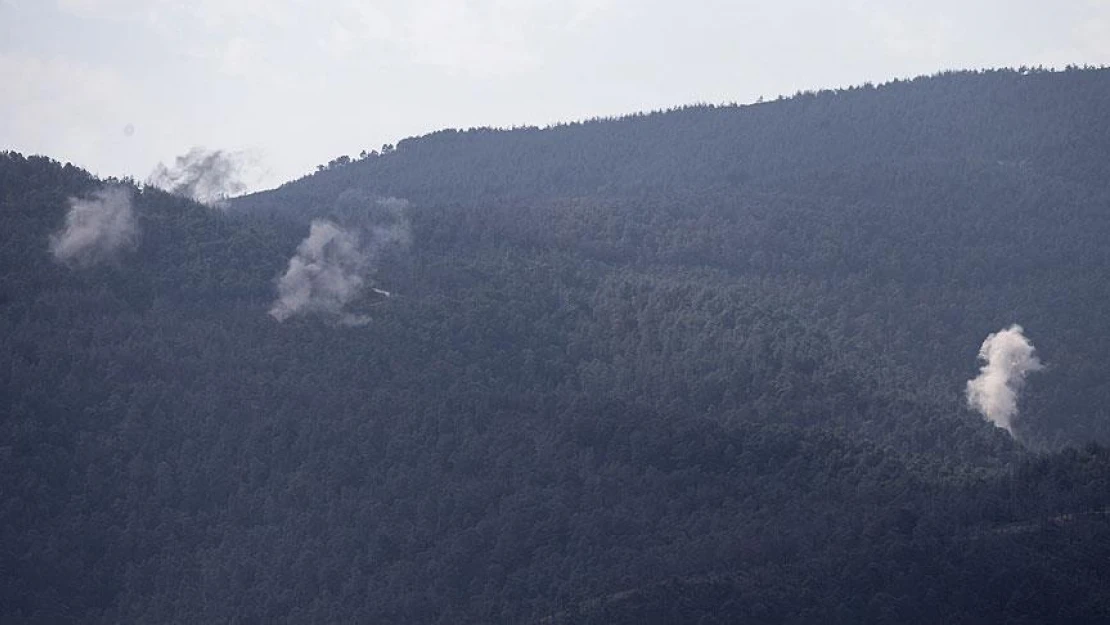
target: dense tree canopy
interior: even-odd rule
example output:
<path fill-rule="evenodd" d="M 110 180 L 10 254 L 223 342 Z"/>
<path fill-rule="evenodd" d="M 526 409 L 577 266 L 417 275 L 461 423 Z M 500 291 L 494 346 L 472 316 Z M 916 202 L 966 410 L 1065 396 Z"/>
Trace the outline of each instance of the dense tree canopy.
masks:
<path fill-rule="evenodd" d="M 90 196 L 104 181 L 44 157 L 0 153 L 0 619 L 4 622 L 546 622 L 551 623 L 1106 622 L 1110 555 L 1110 404 L 1108 287 L 1110 214 L 1110 71 L 948 73 L 885 85 L 815 93 L 745 107 L 698 107 L 541 129 L 442 131 L 353 159 L 339 157 L 310 177 L 212 209 L 126 180 L 140 235 L 108 262 L 81 268 L 51 258 L 50 236 L 65 224 L 68 198 Z M 968 408 L 963 393 L 986 335 L 1014 322 L 1024 324 L 1048 368 L 1028 380 L 1012 439 Z M 279 322 L 267 313 L 295 253 L 308 265 L 341 253 L 345 238 L 306 247 L 312 221 L 362 232 L 358 280 L 341 281 L 346 316 L 301 313 Z"/>

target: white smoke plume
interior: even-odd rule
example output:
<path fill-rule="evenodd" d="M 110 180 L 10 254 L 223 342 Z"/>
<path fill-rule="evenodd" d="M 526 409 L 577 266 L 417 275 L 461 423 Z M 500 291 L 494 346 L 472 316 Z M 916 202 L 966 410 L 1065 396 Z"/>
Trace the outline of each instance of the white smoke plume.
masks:
<path fill-rule="evenodd" d="M 287 271 L 278 281 L 278 299 L 268 313 L 280 322 L 297 314 L 320 313 L 343 318 L 344 308 L 359 293 L 365 282 L 363 275 L 368 259 L 361 249 L 358 235 L 343 229 L 331 221 L 313 220 L 308 237 L 298 246 L 297 253 L 290 261 Z"/>
<path fill-rule="evenodd" d="M 970 407 L 982 413 L 985 418 L 1014 436 L 1012 421 L 1018 411 L 1017 404 L 1018 395 L 1029 373 L 1044 369 L 1036 354 L 1034 346 L 1024 335 L 1022 326 L 1014 325 L 1007 329 L 988 335 L 980 349 L 978 358 L 984 363 L 980 370 L 980 375 L 967 383 L 967 398 Z"/>
<path fill-rule="evenodd" d="M 406 201 L 394 198 L 374 199 L 353 217 L 350 213 L 344 221 L 357 221 L 361 224 L 342 226 L 331 220 L 317 219 L 312 221 L 308 237 L 301 242 L 286 271 L 277 281 L 278 297 L 268 313 L 279 322 L 301 314 L 318 314 L 335 320 L 344 325 L 362 325 L 369 322 L 369 317 L 349 313 L 345 310 L 372 282 L 371 278 L 383 254 L 393 248 L 405 248 L 411 240 Z M 341 196 L 340 209 L 365 196 L 348 194 Z M 370 286 L 370 290 L 388 298 L 388 292 Z"/>
<path fill-rule="evenodd" d="M 50 249 L 57 261 L 86 267 L 111 260 L 117 252 L 134 244 L 138 235 L 138 228 L 131 201 L 130 191 L 124 186 L 107 186 L 95 192 L 88 198 L 69 198 L 69 207 L 64 228 L 50 237 Z"/>
<path fill-rule="evenodd" d="M 188 198 L 215 207 L 222 207 L 228 198 L 245 191 L 247 186 L 243 179 L 245 170 L 249 159 L 242 152 L 228 152 L 221 150 L 210 150 L 200 147 L 194 147 L 187 154 L 177 157 L 172 168 L 160 162 L 147 180 L 147 184 L 153 185 L 173 194 Z"/>

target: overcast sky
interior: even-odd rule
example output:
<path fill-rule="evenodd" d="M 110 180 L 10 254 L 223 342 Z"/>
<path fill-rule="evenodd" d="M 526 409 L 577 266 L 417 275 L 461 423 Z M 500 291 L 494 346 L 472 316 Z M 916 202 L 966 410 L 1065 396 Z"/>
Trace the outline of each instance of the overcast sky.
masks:
<path fill-rule="evenodd" d="M 156 165 L 198 146 L 247 152 L 258 166 L 249 183 L 254 190 L 303 175 L 329 159 L 446 127 L 535 125 L 701 102 L 747 102 L 806 89 L 878 82 L 950 69 L 1029 65 L 1110 65 L 1110 0 L 779 0 L 775 1 L 535 0 L 0 0 L 0 148 L 48 155 L 106 175 L 146 178 Z"/>

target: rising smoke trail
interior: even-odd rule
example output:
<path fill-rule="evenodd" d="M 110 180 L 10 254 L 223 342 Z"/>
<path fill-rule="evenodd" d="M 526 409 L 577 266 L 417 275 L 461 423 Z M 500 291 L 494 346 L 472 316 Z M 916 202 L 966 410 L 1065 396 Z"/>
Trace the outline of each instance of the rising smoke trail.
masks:
<path fill-rule="evenodd" d="M 122 186 L 108 186 L 96 191 L 88 198 L 69 198 L 69 207 L 64 228 L 50 237 L 50 250 L 57 261 L 86 267 L 112 259 L 118 251 L 134 245 L 139 233 L 131 201 L 130 191 Z"/>
<path fill-rule="evenodd" d="M 1035 354 L 1035 349 L 1031 342 L 1024 336 L 1022 327 L 1015 324 L 1009 328 L 989 335 L 982 344 L 978 357 L 984 363 L 980 370 L 980 375 L 967 383 L 967 397 L 969 406 L 983 414 L 985 418 L 1014 436 L 1012 421 L 1017 412 L 1017 398 L 1028 373 L 1043 369 L 1043 365 Z"/>
<path fill-rule="evenodd" d="M 344 325 L 363 325 L 369 321 L 369 317 L 347 313 L 345 308 L 358 297 L 371 281 L 371 277 L 384 253 L 390 249 L 407 247 L 412 239 L 407 214 L 408 201 L 391 198 L 368 200 L 357 213 L 351 208 L 356 201 L 368 199 L 361 194 L 349 192 L 342 195 L 337 205 L 345 226 L 328 219 L 312 220 L 309 234 L 298 247 L 285 272 L 277 281 L 278 298 L 268 313 L 280 323 L 296 315 L 317 314 L 331 318 Z M 386 291 L 371 287 L 372 291 L 384 297 L 392 296 Z M 345 225 L 352 221 L 357 225 Z"/>
<path fill-rule="evenodd" d="M 246 190 L 247 186 L 243 180 L 244 172 L 248 159 L 243 153 L 194 147 L 187 154 L 176 157 L 173 168 L 160 162 L 147 180 L 147 184 L 153 185 L 173 194 L 188 198 L 215 207 L 223 207 L 227 198 Z"/>
<path fill-rule="evenodd" d="M 268 313 L 280 322 L 298 314 L 318 313 L 345 319 L 344 307 L 353 300 L 365 283 L 363 276 L 368 260 L 362 251 L 357 233 L 350 232 L 327 220 L 313 220 L 308 237 L 298 246 L 296 255 L 290 260 L 287 271 L 278 281 L 278 299 Z"/>

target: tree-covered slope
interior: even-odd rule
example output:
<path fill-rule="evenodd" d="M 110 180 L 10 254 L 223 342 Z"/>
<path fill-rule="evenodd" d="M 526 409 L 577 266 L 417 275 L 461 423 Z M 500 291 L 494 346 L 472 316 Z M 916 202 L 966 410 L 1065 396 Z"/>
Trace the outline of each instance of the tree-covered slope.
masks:
<path fill-rule="evenodd" d="M 336 161 L 322 173 L 284 185 L 279 191 L 255 197 L 262 202 L 274 197 L 322 198 L 330 188 L 372 184 L 389 194 L 427 201 L 462 201 L 494 195 L 517 197 L 642 194 L 726 186 L 773 191 L 820 186 L 823 195 L 831 195 L 828 177 L 845 179 L 833 190 L 844 191 L 851 177 L 957 164 L 1023 170 L 1032 175 L 1064 178 L 1083 186 L 1099 186 L 1106 175 L 1105 146 L 1108 139 L 1106 91 L 1110 88 L 1110 69 L 1057 72 L 1027 71 L 952 72 L 881 85 L 798 94 L 791 98 L 747 106 L 694 106 L 615 119 L 601 119 L 542 128 L 447 130 L 409 139 L 346 165 Z"/>
<path fill-rule="evenodd" d="M 752 106 L 702 107 L 540 129 L 447 131 L 399 142 L 395 149 L 330 168 L 276 190 L 237 200 L 235 207 L 243 212 L 305 216 L 326 212 L 346 189 L 363 189 L 410 199 L 434 225 L 417 246 L 439 247 L 461 238 L 534 251 L 558 250 L 617 268 L 657 274 L 665 270 L 715 270 L 725 281 L 758 286 L 757 297 L 772 300 L 808 328 L 821 327 L 837 350 L 856 350 L 851 359 L 906 367 L 914 385 L 950 404 L 958 403 L 964 381 L 974 374 L 976 350 L 986 335 L 1012 323 L 1023 323 L 1050 367 L 1031 382 L 1021 433 L 1034 447 L 1110 439 L 1110 421 L 1105 410 L 1110 394 L 1103 358 L 1109 348 L 1110 320 L 1100 310 L 1110 296 L 1104 274 L 1110 262 L 1104 240 L 1110 232 L 1110 104 L 1110 70 L 1101 70 L 960 72 L 863 88 L 811 93 Z"/>
<path fill-rule="evenodd" d="M 0 153 L 0 620 L 7 622 L 898 622 L 1104 619 L 1110 455 L 1093 441 L 1106 440 L 1106 250 L 1107 73 L 1074 72 L 953 74 L 872 88 L 814 94 L 748 107 L 702 107 L 552 128 L 438 133 L 216 209 L 116 180 L 132 203 L 137 237 L 106 262 L 89 266 L 54 260 L 50 249 L 73 197 L 91 197 L 105 182 L 42 157 Z M 982 338 L 1010 322 L 1023 322 L 1049 367 L 1028 381 L 1015 441 L 966 407 L 963 392 Z M 378 250 L 355 259 L 360 281 L 335 278 L 340 307 L 301 308 L 280 323 L 271 313 L 298 254 L 307 263 L 349 252 L 346 237 L 309 246 L 314 218 L 357 231 Z M 382 226 L 405 205 L 403 238 Z"/>

